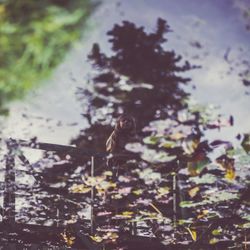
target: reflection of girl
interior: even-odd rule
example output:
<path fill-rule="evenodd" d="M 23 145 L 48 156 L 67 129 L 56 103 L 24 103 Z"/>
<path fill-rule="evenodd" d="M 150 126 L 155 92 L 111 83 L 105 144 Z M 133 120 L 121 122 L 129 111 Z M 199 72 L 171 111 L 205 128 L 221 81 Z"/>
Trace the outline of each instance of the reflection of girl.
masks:
<path fill-rule="evenodd" d="M 106 143 L 106 151 L 113 154 L 119 154 L 125 152 L 125 145 L 128 143 L 129 139 L 135 136 L 135 129 L 136 127 L 134 118 L 130 116 L 126 115 L 122 115 L 117 119 L 114 131 L 111 134 Z M 121 157 L 113 157 L 107 160 L 107 163 L 108 167 L 117 168 L 126 162 L 126 160 L 121 158 L 125 158 L 120 156 Z"/>
<path fill-rule="evenodd" d="M 116 123 L 114 131 L 111 134 L 106 143 L 106 151 L 110 153 L 121 153 L 125 148 L 125 146 L 128 141 L 129 137 L 131 137 L 135 135 L 135 120 L 131 116 L 125 115 L 121 115 L 118 119 Z"/>

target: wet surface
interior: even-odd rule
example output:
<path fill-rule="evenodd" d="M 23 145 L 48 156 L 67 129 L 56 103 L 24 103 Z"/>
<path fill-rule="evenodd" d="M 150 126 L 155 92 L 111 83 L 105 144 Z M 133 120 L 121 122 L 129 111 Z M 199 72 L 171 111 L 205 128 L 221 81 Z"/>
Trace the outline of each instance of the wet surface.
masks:
<path fill-rule="evenodd" d="M 43 180 L 39 181 L 27 173 L 27 165 L 17 161 L 16 183 L 18 192 L 16 200 L 16 221 L 24 223 L 55 226 L 68 225 L 83 219 L 90 219 L 91 187 L 95 186 L 95 202 L 96 229 L 92 239 L 96 242 L 101 242 L 111 248 L 132 244 L 128 232 L 133 235 L 150 236 L 167 245 L 180 243 L 195 247 L 241 247 L 249 238 L 249 194 L 249 135 L 243 135 L 249 132 L 250 118 L 248 108 L 250 101 L 248 93 L 249 47 L 249 33 L 238 1 L 220 1 L 215 4 L 210 1 L 159 1 L 109 2 L 100 6 L 89 22 L 95 28 L 83 38 L 83 45 L 76 47 L 57 70 L 50 83 L 20 104 L 14 104 L 1 132 L 4 137 L 27 139 L 36 136 L 39 141 L 61 144 L 75 144 L 82 150 L 82 154 L 74 155 L 29 149 L 23 153 L 33 163 L 35 171 Z M 120 168 L 118 177 L 114 178 L 114 171 L 106 166 L 105 157 L 95 157 L 95 179 L 90 176 L 91 158 L 83 156 L 86 151 L 105 152 L 105 142 L 112 130 L 113 122 L 123 111 L 135 116 L 137 124 L 137 138 L 126 146 L 127 150 L 135 153 L 140 160 L 133 158 Z M 0 174 L 2 183 L 4 179 L 4 167 Z M 86 231 L 91 226 L 87 222 Z M 69 241 L 70 235 L 63 239 Z M 76 237 L 73 229 L 72 237 Z"/>

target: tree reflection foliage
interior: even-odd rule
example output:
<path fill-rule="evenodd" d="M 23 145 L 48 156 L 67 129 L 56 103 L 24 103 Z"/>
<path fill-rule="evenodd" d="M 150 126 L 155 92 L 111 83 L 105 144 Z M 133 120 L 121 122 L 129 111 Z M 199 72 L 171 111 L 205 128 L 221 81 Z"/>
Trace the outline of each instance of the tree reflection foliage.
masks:
<path fill-rule="evenodd" d="M 183 73 L 195 67 L 190 65 L 187 61 L 183 62 L 182 57 L 173 51 L 169 51 L 165 49 L 167 40 L 164 36 L 171 31 L 166 21 L 162 19 L 158 19 L 155 32 L 147 33 L 143 27 L 138 27 L 133 23 L 125 21 L 120 25 L 115 25 L 112 30 L 107 33 L 113 54 L 109 56 L 102 53 L 99 44 L 94 44 L 91 52 L 88 58 L 97 72 L 92 80 L 93 85 L 84 91 L 84 95 L 89 97 L 89 108 L 84 115 L 87 117 L 92 127 L 84 133 L 96 134 L 101 135 L 109 132 L 108 126 L 102 127 L 99 125 L 92 125 L 96 122 L 99 124 L 110 124 L 111 119 L 117 117 L 122 113 L 128 113 L 136 118 L 138 131 L 152 120 L 163 118 L 175 118 L 178 111 L 186 107 L 184 100 L 189 94 L 181 87 L 188 83 L 190 79 L 182 76 Z M 95 150 L 101 147 L 95 146 Z M 101 145 L 103 141 L 98 140 Z M 96 130 L 98 126 L 100 131 Z"/>

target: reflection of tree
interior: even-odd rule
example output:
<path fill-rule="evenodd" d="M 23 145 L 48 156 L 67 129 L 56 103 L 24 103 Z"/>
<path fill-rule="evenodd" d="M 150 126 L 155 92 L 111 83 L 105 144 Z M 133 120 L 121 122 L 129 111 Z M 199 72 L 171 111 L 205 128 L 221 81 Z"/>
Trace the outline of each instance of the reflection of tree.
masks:
<path fill-rule="evenodd" d="M 155 118 L 165 118 L 171 115 L 174 116 L 176 112 L 184 107 L 183 99 L 189 95 L 180 87 L 191 79 L 180 77 L 180 73 L 190 70 L 193 67 L 187 62 L 181 64 L 182 57 L 177 55 L 174 51 L 168 51 L 164 49 L 164 44 L 167 40 L 163 36 L 171 30 L 164 19 L 158 19 L 156 31 L 152 33 L 146 33 L 142 27 L 136 27 L 132 22 L 124 21 L 122 25 L 115 25 L 113 29 L 107 33 L 110 37 L 110 41 L 114 55 L 108 56 L 102 53 L 98 44 L 94 44 L 89 58 L 93 65 L 98 71 L 97 75 L 93 79 L 93 89 L 84 92 L 84 94 L 89 96 L 91 110 L 88 111 L 92 119 L 93 124 L 97 118 L 99 123 L 109 120 L 109 115 L 116 117 L 119 113 L 126 112 L 137 118 L 137 125 L 139 129 Z M 93 134 L 92 128 L 84 132 Z"/>
<path fill-rule="evenodd" d="M 111 97 L 118 102 L 113 102 L 114 113 L 119 112 L 119 108 L 137 117 L 140 124 L 138 125 L 143 125 L 156 116 L 157 109 L 161 112 L 160 116 L 165 117 L 169 108 L 174 109 L 179 109 L 183 107 L 182 100 L 188 94 L 181 88 L 181 84 L 187 83 L 189 79 L 180 77 L 178 73 L 188 71 L 191 67 L 188 62 L 181 66 L 177 65 L 181 60 L 181 56 L 177 56 L 174 51 L 164 51 L 163 44 L 166 40 L 163 35 L 171 30 L 164 20 L 158 19 L 156 32 L 147 34 L 142 27 L 137 28 L 133 23 L 127 22 L 123 22 L 122 26 L 116 25 L 108 33 L 112 47 L 115 54 L 109 57 L 101 53 L 99 45 L 95 44 L 89 57 L 95 67 L 102 71 L 94 79 L 95 89 L 99 95 L 95 100 L 96 103 L 98 99 L 104 100 L 101 95 L 105 96 L 105 105 L 111 100 L 106 97 Z"/>

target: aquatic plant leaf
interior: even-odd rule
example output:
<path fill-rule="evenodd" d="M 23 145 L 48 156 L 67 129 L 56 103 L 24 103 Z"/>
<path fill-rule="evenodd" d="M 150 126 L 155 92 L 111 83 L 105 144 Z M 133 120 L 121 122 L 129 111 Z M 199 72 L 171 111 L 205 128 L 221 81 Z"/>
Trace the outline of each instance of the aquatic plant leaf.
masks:
<path fill-rule="evenodd" d="M 200 189 L 197 185 L 196 187 L 193 188 L 188 191 L 189 196 L 192 198 L 196 196 Z"/>
<path fill-rule="evenodd" d="M 170 190 L 170 188 L 168 187 L 161 187 L 157 189 L 158 197 L 159 198 L 168 194 L 169 194 Z"/>
<path fill-rule="evenodd" d="M 64 238 L 63 239 L 67 245 L 68 246 L 70 247 L 71 246 L 74 244 L 76 237 L 68 235 L 67 232 L 65 232 L 60 235 Z"/>
<path fill-rule="evenodd" d="M 189 232 L 191 236 L 193 241 L 196 241 L 197 239 L 197 232 L 195 230 L 188 228 L 186 228 L 188 232 Z"/>
<path fill-rule="evenodd" d="M 209 240 L 209 244 L 212 245 L 217 244 L 219 241 L 220 240 L 214 237 L 213 238 Z"/>
<path fill-rule="evenodd" d="M 141 157 L 144 160 L 153 163 L 162 163 L 171 161 L 175 159 L 176 157 L 177 156 L 170 155 L 165 152 L 161 151 L 157 151 L 152 149 L 147 149 L 143 151 Z"/>
<path fill-rule="evenodd" d="M 189 155 L 193 154 L 197 148 L 200 142 L 200 140 L 196 138 L 187 138 L 189 139 L 185 139 L 182 144 L 182 147 L 185 153 Z"/>
<path fill-rule="evenodd" d="M 160 182 L 161 178 L 161 174 L 157 172 L 154 172 L 151 168 L 147 168 L 143 170 L 144 171 L 139 172 L 139 178 L 143 179 L 145 182 L 145 184 L 151 184 L 155 182 Z"/>
<path fill-rule="evenodd" d="M 231 181 L 235 179 L 236 176 L 235 169 L 229 169 L 231 168 L 227 169 L 226 170 L 225 178 Z"/>
<path fill-rule="evenodd" d="M 194 203 L 193 201 L 181 201 L 179 204 L 180 207 L 185 208 L 190 208 L 203 205 L 206 203 L 202 202 L 198 202 Z"/>
<path fill-rule="evenodd" d="M 125 211 L 120 214 L 116 214 L 114 217 L 114 218 L 119 219 L 128 219 L 132 218 L 132 217 L 134 213 L 130 211 Z"/>
<path fill-rule="evenodd" d="M 208 174 L 205 174 L 200 177 L 199 176 L 195 177 L 191 177 L 190 180 L 191 181 L 195 183 L 196 184 L 214 184 L 212 183 L 216 182 L 217 178 L 215 175 L 210 174 L 206 173 Z"/>
<path fill-rule="evenodd" d="M 148 136 L 150 137 L 145 137 L 143 140 L 143 141 L 145 144 L 149 144 L 156 145 L 159 141 L 161 137 L 153 136 Z"/>
<path fill-rule="evenodd" d="M 243 228 L 250 229 L 250 222 L 248 223 L 244 223 L 242 226 Z"/>
<path fill-rule="evenodd" d="M 226 190 L 219 190 L 212 193 L 210 193 L 210 192 L 205 195 L 204 198 L 206 197 L 207 200 L 204 202 L 209 203 L 214 203 L 218 202 L 227 201 L 240 198 L 239 197 L 239 193 Z"/>
<path fill-rule="evenodd" d="M 94 241 L 98 243 L 102 242 L 103 240 L 103 238 L 97 235 L 91 236 L 90 234 L 90 238 Z"/>
<path fill-rule="evenodd" d="M 83 184 L 73 184 L 71 188 L 70 189 L 69 188 L 70 192 L 75 193 L 87 193 L 91 191 L 91 187 L 87 186 Z"/>
<path fill-rule="evenodd" d="M 222 229 L 220 228 L 216 229 L 215 228 L 212 232 L 212 235 L 217 236 L 222 234 Z"/>
<path fill-rule="evenodd" d="M 136 189 L 138 190 L 133 190 L 132 193 L 138 196 L 142 194 L 143 193 L 143 189 Z"/>
<path fill-rule="evenodd" d="M 163 140 L 159 145 L 159 147 L 168 148 L 173 148 L 177 146 L 177 143 L 176 142 L 167 140 Z"/>
<path fill-rule="evenodd" d="M 182 139 L 186 137 L 188 135 L 184 135 L 186 134 L 179 132 L 175 132 L 177 133 L 170 134 L 169 137 L 170 139 L 175 140 L 177 141 Z"/>

